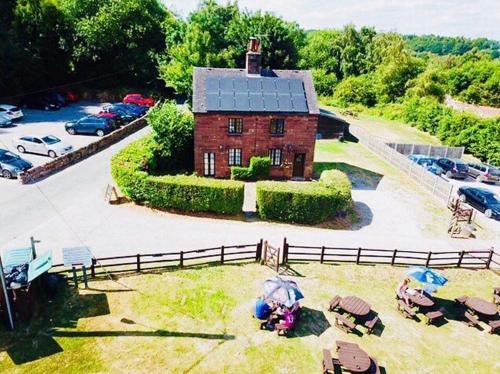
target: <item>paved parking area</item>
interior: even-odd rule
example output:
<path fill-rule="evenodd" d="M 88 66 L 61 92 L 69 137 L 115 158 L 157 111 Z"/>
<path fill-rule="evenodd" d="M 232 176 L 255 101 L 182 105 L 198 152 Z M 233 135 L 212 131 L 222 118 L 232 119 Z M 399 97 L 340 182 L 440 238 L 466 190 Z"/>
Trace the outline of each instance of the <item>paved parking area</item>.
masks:
<path fill-rule="evenodd" d="M 93 114 L 97 114 L 100 110 L 101 104 L 96 102 L 82 102 L 72 104 L 57 111 L 52 111 L 48 112 L 39 110 L 27 109 L 23 109 L 24 117 L 21 121 L 15 122 L 12 127 L 0 128 L 0 148 L 6 148 L 18 154 L 12 143 L 13 138 L 29 135 L 37 135 L 42 136 L 49 135 L 53 135 L 59 138 L 65 143 L 72 145 L 76 149 L 83 147 L 97 140 L 97 136 L 79 135 L 71 136 L 64 130 L 64 124 L 71 120 L 76 120 L 86 115 Z M 34 164 L 34 166 L 38 166 L 52 160 L 47 156 L 32 154 L 25 154 L 21 156 Z M 8 182 L 15 183 L 14 181 L 7 181 L 0 177 L 0 183 L 4 183 Z"/>

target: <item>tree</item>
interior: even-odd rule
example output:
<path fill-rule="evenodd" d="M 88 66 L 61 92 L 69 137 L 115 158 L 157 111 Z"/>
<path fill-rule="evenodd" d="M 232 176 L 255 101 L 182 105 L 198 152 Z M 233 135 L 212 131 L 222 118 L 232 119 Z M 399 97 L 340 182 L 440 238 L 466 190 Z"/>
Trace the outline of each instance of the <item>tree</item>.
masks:
<path fill-rule="evenodd" d="M 361 104 L 367 106 L 372 106 L 376 104 L 376 93 L 372 75 L 361 75 L 356 77 L 352 76 L 342 81 L 336 86 L 334 96 L 340 105 L 347 106 L 350 104 Z"/>

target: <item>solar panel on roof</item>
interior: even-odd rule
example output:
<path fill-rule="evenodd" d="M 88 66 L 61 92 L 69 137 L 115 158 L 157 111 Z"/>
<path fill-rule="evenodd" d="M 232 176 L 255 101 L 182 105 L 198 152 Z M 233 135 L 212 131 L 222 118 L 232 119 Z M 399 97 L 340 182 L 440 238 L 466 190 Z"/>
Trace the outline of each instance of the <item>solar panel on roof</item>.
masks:
<path fill-rule="evenodd" d="M 303 82 L 299 79 L 290 79 L 271 77 L 261 77 L 257 78 L 251 77 L 210 77 L 206 79 L 206 105 L 207 111 L 249 111 L 272 112 L 308 112 L 307 102 Z"/>

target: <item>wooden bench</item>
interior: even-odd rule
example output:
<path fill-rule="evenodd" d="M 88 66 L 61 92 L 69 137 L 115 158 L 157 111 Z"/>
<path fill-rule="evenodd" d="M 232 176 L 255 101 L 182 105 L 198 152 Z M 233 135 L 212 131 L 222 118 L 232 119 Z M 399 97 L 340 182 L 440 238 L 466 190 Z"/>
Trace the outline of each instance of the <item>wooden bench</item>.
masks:
<path fill-rule="evenodd" d="M 380 320 L 378 316 L 376 316 L 370 320 L 367 320 L 364 324 L 364 325 L 367 329 L 367 334 L 371 334 L 373 330 L 376 325 Z"/>
<path fill-rule="evenodd" d="M 466 324 L 471 327 L 473 326 L 478 327 L 480 327 L 479 320 L 474 315 L 469 312 L 465 311 L 463 316 Z"/>
<path fill-rule="evenodd" d="M 406 318 L 414 319 L 416 317 L 416 313 L 403 301 L 404 300 L 398 299 L 398 311 L 400 311 L 405 317 Z"/>
<path fill-rule="evenodd" d="M 338 308 L 340 303 L 342 299 L 339 295 L 336 295 L 330 300 L 329 305 L 329 311 L 334 311 Z"/>
<path fill-rule="evenodd" d="M 335 366 L 340 366 L 340 363 L 338 359 L 332 357 L 330 350 L 327 349 L 323 349 L 323 361 L 322 365 L 323 369 L 323 374 L 331 373 L 335 373 Z"/>
<path fill-rule="evenodd" d="M 356 324 L 350 320 L 343 316 L 337 313 L 335 313 L 335 326 L 341 330 L 347 333 L 351 332 L 356 328 Z"/>
<path fill-rule="evenodd" d="M 380 368 L 378 365 L 377 360 L 372 357 L 370 357 L 371 363 L 370 367 L 367 372 L 367 373 L 372 374 L 381 374 Z"/>
<path fill-rule="evenodd" d="M 494 321 L 489 321 L 488 324 L 490 327 L 491 328 L 489 332 L 490 334 L 494 334 L 496 331 L 496 330 L 500 328 L 500 320 L 492 320 Z"/>
<path fill-rule="evenodd" d="M 464 296 L 466 295 L 462 296 L 457 298 L 455 298 L 455 303 L 458 305 L 463 306 L 468 298 L 468 296 Z"/>
<path fill-rule="evenodd" d="M 432 311 L 428 312 L 425 314 L 427 318 L 427 325 L 429 325 L 439 318 L 443 318 L 444 316 L 443 312 L 442 310 L 438 310 L 436 311 Z"/>

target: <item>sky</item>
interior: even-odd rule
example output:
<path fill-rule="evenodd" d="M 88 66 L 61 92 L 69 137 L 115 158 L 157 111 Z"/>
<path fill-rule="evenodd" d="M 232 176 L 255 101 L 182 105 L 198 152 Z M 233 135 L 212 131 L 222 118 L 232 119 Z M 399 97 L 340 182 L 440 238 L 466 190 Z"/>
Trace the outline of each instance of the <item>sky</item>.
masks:
<path fill-rule="evenodd" d="M 500 0 L 325 0 L 238 0 L 241 9 L 270 11 L 288 20 L 297 22 L 305 29 L 338 28 L 350 23 L 360 26 L 372 26 L 381 31 L 394 31 L 404 34 L 433 34 L 449 36 L 486 37 L 491 39 L 500 40 Z M 167 6 L 178 14 L 186 16 L 197 7 L 199 0 L 162 0 Z"/>

